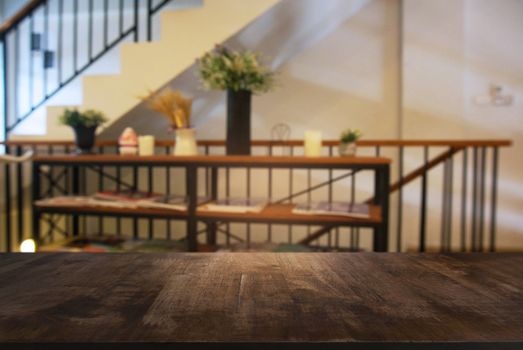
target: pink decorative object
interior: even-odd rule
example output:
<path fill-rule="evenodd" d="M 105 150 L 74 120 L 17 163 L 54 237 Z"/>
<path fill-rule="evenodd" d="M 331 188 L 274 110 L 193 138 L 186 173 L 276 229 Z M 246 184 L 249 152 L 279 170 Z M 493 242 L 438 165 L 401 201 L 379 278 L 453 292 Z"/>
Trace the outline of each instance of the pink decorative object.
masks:
<path fill-rule="evenodd" d="M 126 127 L 119 138 L 119 150 L 120 154 L 125 155 L 136 155 L 138 150 L 138 137 L 135 131 L 130 127 Z"/>

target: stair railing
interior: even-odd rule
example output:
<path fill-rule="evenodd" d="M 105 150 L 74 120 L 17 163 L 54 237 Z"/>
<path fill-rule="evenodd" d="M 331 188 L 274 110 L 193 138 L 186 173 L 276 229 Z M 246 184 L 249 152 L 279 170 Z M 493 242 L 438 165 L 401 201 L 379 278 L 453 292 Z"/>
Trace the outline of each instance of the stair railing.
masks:
<path fill-rule="evenodd" d="M 129 39 L 135 42 L 152 40 L 152 29 L 155 16 L 170 0 L 151 1 L 125 0 L 112 1 L 76 0 L 32 0 L 15 15 L 0 26 L 1 68 L 1 95 L 3 128 L 0 140 L 6 139 L 12 130 L 55 96 L 64 88 L 119 44 Z"/>
<path fill-rule="evenodd" d="M 512 142 L 505 140 L 436 141 L 398 140 L 363 140 L 358 143 L 358 155 L 383 156 L 393 159 L 390 189 L 391 224 L 389 233 L 390 251 L 495 251 L 497 231 L 497 192 L 500 148 L 510 146 Z M 368 180 L 364 178 L 370 174 L 329 172 L 316 179 L 311 170 L 304 174 L 296 172 L 269 171 L 267 193 L 274 202 L 290 203 L 313 199 L 316 191 L 323 191 L 320 197 L 335 200 L 338 194 L 343 193 L 344 199 L 359 202 L 367 200 L 364 193 L 358 193 Z M 0 188 L 0 201 L 4 204 L 0 215 L 5 219 L 0 227 L 0 250 L 15 250 L 23 239 L 30 237 L 30 214 L 31 175 L 30 168 L 23 163 L 6 163 L 0 169 L 3 184 Z M 105 191 L 114 187 L 124 189 L 138 186 L 143 190 L 155 191 L 154 186 L 162 185 L 169 193 L 171 176 L 154 175 L 150 169 L 124 169 L 107 166 L 101 167 L 81 168 L 79 187 Z M 301 237 L 289 226 L 288 231 L 288 243 L 305 244 L 320 249 L 357 251 L 364 248 L 364 228 L 317 227 L 313 230 L 308 227 L 306 237 Z M 65 154 L 74 150 L 73 142 L 53 141 L 10 141 L 4 144 L 9 155 L 20 156 L 30 149 L 36 155 Z M 74 181 L 67 169 L 51 169 L 41 180 L 42 197 L 65 194 Z M 253 140 L 253 153 L 262 155 L 303 154 L 303 141 L 275 141 Z M 226 245 L 236 242 L 250 243 L 250 226 L 242 233 L 234 232 L 226 222 L 218 226 Z M 198 141 L 200 154 L 224 154 L 224 140 Z M 48 235 L 51 240 L 68 231 L 67 226 L 58 227 L 59 218 L 50 218 Z M 100 140 L 97 144 L 97 153 L 109 154 L 117 152 L 117 142 Z M 99 233 L 107 230 L 112 222 L 102 218 L 90 218 L 83 221 L 83 233 L 88 233 L 87 222 L 97 220 Z M 173 141 L 156 141 L 156 153 L 173 154 Z M 337 156 L 338 141 L 323 141 L 324 155 Z M 153 219 L 142 219 L 149 221 L 147 237 L 156 237 L 158 229 Z M 225 175 L 225 196 L 233 195 L 231 183 L 233 175 Z M 122 219 L 116 218 L 116 234 L 126 235 Z M 251 186 L 260 186 L 263 182 L 251 180 L 248 173 L 246 193 L 251 193 Z M 276 229 L 268 224 L 266 241 L 273 242 Z M 417 223 L 417 227 L 405 228 L 413 220 Z M 345 186 L 343 191 L 339 191 L 336 184 Z M 137 230 L 139 224 L 133 225 L 131 230 Z M 131 237 L 141 233 L 132 231 Z M 434 188 L 436 182 L 442 186 Z M 166 184 L 160 184 L 163 177 Z"/>

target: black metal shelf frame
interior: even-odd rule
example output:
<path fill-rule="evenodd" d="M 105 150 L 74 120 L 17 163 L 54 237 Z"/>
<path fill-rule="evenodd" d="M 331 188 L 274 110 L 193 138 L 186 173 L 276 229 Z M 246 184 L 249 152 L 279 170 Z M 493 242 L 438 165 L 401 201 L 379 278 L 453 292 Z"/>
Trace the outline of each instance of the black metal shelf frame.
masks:
<path fill-rule="evenodd" d="M 202 216 L 197 214 L 198 182 L 198 174 L 202 169 L 205 175 L 204 188 L 206 195 L 217 200 L 220 168 L 227 178 L 229 171 L 234 168 L 247 169 L 249 177 L 251 169 L 267 169 L 271 174 L 273 169 L 305 170 L 322 169 L 330 172 L 334 170 L 348 170 L 349 172 L 337 178 L 330 177 L 328 181 L 315 186 L 310 186 L 305 190 L 296 192 L 272 202 L 275 203 L 290 202 L 295 196 L 307 194 L 323 186 L 330 186 L 335 182 L 364 170 L 374 171 L 374 194 L 372 202 L 381 208 L 381 221 L 376 223 L 348 219 L 342 223 L 327 224 L 323 221 L 315 223 L 312 219 L 309 224 L 323 226 L 314 234 L 319 236 L 341 226 L 354 227 L 371 227 L 373 231 L 373 251 L 388 251 L 388 226 L 390 165 L 386 163 L 366 164 L 355 164 L 350 162 L 334 164 L 317 164 L 311 161 L 285 163 L 269 162 L 262 164 L 245 162 L 240 164 L 226 161 L 219 164 L 210 164 L 205 161 L 186 160 L 186 162 L 134 160 L 128 162 L 124 161 L 109 165 L 105 162 L 93 161 L 69 164 L 49 159 L 43 161 L 35 160 L 33 164 L 33 234 L 37 240 L 42 241 L 40 222 L 44 214 L 50 214 L 51 218 L 46 218 L 49 228 L 48 235 L 57 228 L 55 214 L 71 215 L 72 219 L 71 231 L 74 237 L 80 233 L 79 217 L 83 215 L 96 216 L 115 216 L 134 218 L 133 236 L 137 237 L 137 218 L 185 220 L 187 224 L 187 239 L 190 251 L 196 251 L 198 234 L 207 233 L 208 243 L 215 244 L 217 231 L 230 234 L 228 227 L 224 230 L 219 226 L 231 222 L 257 223 L 264 222 L 270 226 L 271 221 L 262 217 L 236 217 L 232 219 L 224 217 L 219 214 Z M 173 212 L 171 218 L 163 212 L 156 214 L 152 212 L 144 213 L 130 210 L 127 214 L 119 210 L 115 213 L 94 210 L 81 213 L 57 208 L 40 209 L 34 205 L 34 201 L 42 198 L 51 197 L 53 193 L 78 195 L 82 193 L 80 186 L 81 173 L 87 169 L 96 169 L 102 177 L 105 173 L 101 168 L 115 167 L 120 170 L 125 167 L 133 169 L 135 175 L 140 168 L 146 168 L 150 176 L 153 168 L 162 168 L 166 169 L 177 168 L 185 169 L 185 186 L 188 199 L 188 209 L 186 214 Z M 109 179 L 115 181 L 118 185 L 136 189 L 137 185 L 134 175 L 132 185 L 109 175 Z M 71 188 L 65 188 L 58 183 L 70 176 Z M 294 221 L 290 219 L 277 222 L 290 225 L 302 223 L 307 220 Z M 47 190 L 43 193 L 40 180 L 45 178 L 48 183 Z M 198 221 L 206 223 L 206 229 L 198 231 Z M 152 221 L 150 221 L 149 236 L 154 237 Z M 148 177 L 148 190 L 152 192 L 151 176 Z M 273 185 L 271 179 L 268 192 L 270 193 Z M 43 166 L 49 167 L 46 172 L 41 170 Z"/>

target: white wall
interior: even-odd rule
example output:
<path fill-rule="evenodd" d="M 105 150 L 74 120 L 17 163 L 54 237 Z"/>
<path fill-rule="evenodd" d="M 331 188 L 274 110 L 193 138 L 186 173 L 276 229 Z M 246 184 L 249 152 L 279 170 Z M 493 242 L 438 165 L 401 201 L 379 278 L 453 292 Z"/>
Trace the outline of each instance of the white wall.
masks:
<path fill-rule="evenodd" d="M 523 150 L 523 50 L 523 2 L 516 0 L 489 1 L 485 0 L 405 0 L 404 98 L 403 138 L 450 138 L 454 139 L 505 138 L 514 140 L 513 147 L 501 150 L 501 162 L 499 188 L 498 240 L 501 250 L 523 245 L 523 169 L 521 154 Z M 478 105 L 474 101 L 474 97 L 488 94 L 489 84 L 501 84 L 505 92 L 513 95 L 515 99 L 511 106 Z"/>

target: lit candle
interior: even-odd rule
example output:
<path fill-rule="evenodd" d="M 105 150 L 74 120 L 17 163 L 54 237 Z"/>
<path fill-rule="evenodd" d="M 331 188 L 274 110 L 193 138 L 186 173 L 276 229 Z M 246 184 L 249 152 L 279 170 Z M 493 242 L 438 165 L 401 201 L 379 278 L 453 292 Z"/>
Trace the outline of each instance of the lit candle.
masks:
<path fill-rule="evenodd" d="M 153 155 L 154 153 L 154 146 L 155 140 L 154 136 L 150 135 L 145 135 L 147 136 L 140 136 L 138 139 L 139 156 L 146 156 Z"/>
<path fill-rule="evenodd" d="M 321 156 L 322 142 L 322 135 L 320 131 L 310 130 L 305 131 L 304 140 L 304 155 L 308 157 L 317 157 Z"/>

